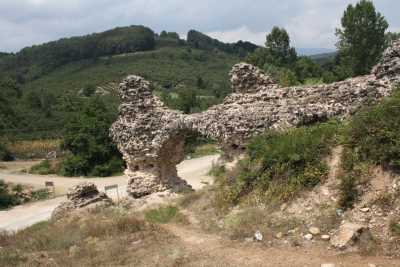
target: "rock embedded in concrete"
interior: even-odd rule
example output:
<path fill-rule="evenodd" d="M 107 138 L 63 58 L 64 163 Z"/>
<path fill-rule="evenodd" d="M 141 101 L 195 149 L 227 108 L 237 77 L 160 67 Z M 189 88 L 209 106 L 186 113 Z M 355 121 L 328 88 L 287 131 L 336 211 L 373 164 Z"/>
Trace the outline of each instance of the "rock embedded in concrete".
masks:
<path fill-rule="evenodd" d="M 129 177 L 128 194 L 137 198 L 156 192 L 170 189 L 179 190 L 190 188 L 186 182 L 180 179 L 177 174 L 176 165 L 184 159 L 184 137 L 187 133 L 196 132 L 218 141 L 227 158 L 232 158 L 236 155 L 242 153 L 246 143 L 252 136 L 260 134 L 269 129 L 283 131 L 289 128 L 325 121 L 331 118 L 345 119 L 362 107 L 374 103 L 391 94 L 392 90 L 400 81 L 400 40 L 386 50 L 381 61 L 369 75 L 354 78 L 331 84 L 311 86 L 299 86 L 282 88 L 258 68 L 249 64 L 241 63 L 235 65 L 230 73 L 233 93 L 225 98 L 222 104 L 217 105 L 201 113 L 188 115 L 166 108 L 157 96 L 152 95 L 153 85 L 140 76 L 128 76 L 119 86 L 121 102 L 118 119 L 111 128 L 111 135 L 123 155 L 127 165 L 126 173 Z"/>

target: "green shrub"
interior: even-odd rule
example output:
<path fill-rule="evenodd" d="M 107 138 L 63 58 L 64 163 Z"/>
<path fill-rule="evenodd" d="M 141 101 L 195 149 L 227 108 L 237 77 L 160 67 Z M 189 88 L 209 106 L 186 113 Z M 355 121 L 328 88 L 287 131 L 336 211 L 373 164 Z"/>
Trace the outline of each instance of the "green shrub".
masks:
<path fill-rule="evenodd" d="M 350 122 L 344 133 L 344 152 L 341 159 L 343 172 L 340 178 L 340 193 L 339 206 L 346 208 L 351 208 L 358 198 L 360 193 L 357 189 L 358 185 L 366 181 L 369 176 L 368 169 L 370 165 L 378 165 L 397 172 L 400 170 L 400 93 L 397 89 L 391 97 L 386 99 L 379 104 L 364 109 L 354 116 Z M 378 201 L 386 202 L 385 198 Z"/>
<path fill-rule="evenodd" d="M 192 157 L 199 157 L 213 154 L 218 153 L 218 150 L 216 146 L 214 141 L 210 139 L 200 135 L 196 133 L 188 133 L 185 137 L 185 146 L 184 151 L 185 155 Z"/>
<path fill-rule="evenodd" d="M 327 176 L 328 169 L 323 160 L 330 152 L 331 148 L 337 141 L 337 134 L 339 130 L 339 124 L 333 121 L 326 123 L 322 123 L 316 126 L 293 129 L 286 132 L 277 132 L 271 131 L 252 139 L 247 148 L 247 157 L 239 162 L 234 174 L 228 173 L 225 178 L 217 181 L 221 194 L 218 198 L 226 203 L 237 204 L 241 200 L 254 198 L 258 202 L 285 201 L 290 199 L 298 192 L 303 189 L 312 188 Z"/>
<path fill-rule="evenodd" d="M 211 168 L 208 174 L 216 178 L 220 178 L 221 177 L 226 173 L 226 169 L 225 166 L 217 163 L 218 164 L 213 163 Z"/>
<path fill-rule="evenodd" d="M 195 147 L 193 152 L 192 152 L 187 155 L 191 158 L 197 158 L 212 155 L 219 154 L 220 152 L 216 144 L 212 143 L 208 143 L 208 144 L 199 145 Z"/>
<path fill-rule="evenodd" d="M 50 174 L 54 174 L 53 169 L 52 171 L 51 165 L 49 161 L 50 160 L 44 160 L 40 162 L 40 163 L 33 166 L 31 168 L 29 172 L 33 174 L 46 175 Z"/>
<path fill-rule="evenodd" d="M 100 165 L 96 166 L 90 174 L 91 176 L 106 177 L 116 174 L 118 174 L 122 172 L 124 164 L 123 160 L 120 158 L 113 158 L 108 162 L 102 165 Z"/>
<path fill-rule="evenodd" d="M 391 233 L 396 236 L 400 236 L 400 218 L 398 217 L 396 218 L 391 219 L 389 226 Z"/>
<path fill-rule="evenodd" d="M 47 189 L 42 189 L 36 190 L 32 192 L 32 200 L 43 200 L 48 199 L 50 195 L 50 191 L 46 188 Z"/>
<path fill-rule="evenodd" d="M 8 184 L 3 181 L 5 180 L 0 180 L 0 209 L 5 209 L 18 204 L 18 200 L 14 195 L 10 193 Z"/>
<path fill-rule="evenodd" d="M 358 199 L 359 193 L 356 186 L 357 186 L 357 178 L 354 176 L 350 174 L 346 175 L 345 175 L 340 178 L 340 186 L 339 184 L 340 197 L 338 203 L 339 206 L 346 209 L 348 208 L 352 208 L 357 199 Z"/>
<path fill-rule="evenodd" d="M 359 161 L 365 161 L 386 167 L 396 171 L 400 171 L 400 93 L 398 89 L 392 97 L 385 100 L 382 103 L 364 110 L 358 114 L 352 119 L 347 135 L 347 147 L 356 153 Z"/>
<path fill-rule="evenodd" d="M 105 104 L 100 98 L 95 98 L 89 100 L 82 108 L 80 112 L 71 118 L 66 126 L 62 147 L 72 153 L 62 163 L 60 173 L 65 176 L 88 176 L 92 175 L 101 176 L 108 176 L 114 173 L 120 173 L 124 168 L 124 164 L 122 160 L 122 156 L 119 152 L 109 136 L 109 129 L 116 116 Z"/>
<path fill-rule="evenodd" d="M 0 143 L 0 161 L 11 161 L 15 158 L 12 155 L 4 145 Z"/>
<path fill-rule="evenodd" d="M 63 176 L 67 176 L 74 177 L 88 174 L 88 169 L 90 169 L 90 166 L 88 160 L 81 156 L 68 156 L 61 164 L 60 174 Z"/>

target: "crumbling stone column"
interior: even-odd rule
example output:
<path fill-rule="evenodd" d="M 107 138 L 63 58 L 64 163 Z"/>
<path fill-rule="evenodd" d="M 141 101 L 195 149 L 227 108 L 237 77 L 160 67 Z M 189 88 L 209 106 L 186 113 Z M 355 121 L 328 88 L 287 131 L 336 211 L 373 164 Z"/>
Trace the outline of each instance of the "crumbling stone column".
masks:
<path fill-rule="evenodd" d="M 111 131 L 112 136 L 122 154 L 127 164 L 127 168 L 126 173 L 129 178 L 128 187 L 128 193 L 137 198 L 156 192 L 172 189 L 179 190 L 188 187 L 187 183 L 178 177 L 177 172 L 176 165 L 184 159 L 184 149 L 183 128 L 183 115 L 178 112 L 167 109 L 159 99 L 151 93 L 153 89 L 151 83 L 138 76 L 128 76 L 120 85 L 120 95 L 122 103 L 119 111 L 120 115 L 117 121 L 113 125 Z"/>

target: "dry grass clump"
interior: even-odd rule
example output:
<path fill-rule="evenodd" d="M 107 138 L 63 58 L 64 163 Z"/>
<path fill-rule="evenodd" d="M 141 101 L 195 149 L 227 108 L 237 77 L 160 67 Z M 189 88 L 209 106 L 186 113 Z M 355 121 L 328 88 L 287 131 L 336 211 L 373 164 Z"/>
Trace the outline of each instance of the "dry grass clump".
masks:
<path fill-rule="evenodd" d="M 39 223 L 27 229 L 12 234 L 0 233 L 0 266 L 125 266 L 153 266 L 163 262 L 163 266 L 175 266 L 184 259 L 184 252 L 176 238 L 160 227 L 145 220 L 141 214 L 129 214 L 124 210 L 116 208 L 111 208 L 104 210 L 99 210 L 86 213 L 79 216 L 73 216 L 54 222 L 45 222 Z M 171 254 L 171 250 L 178 250 L 182 252 L 177 255 Z"/>
<path fill-rule="evenodd" d="M 11 154 L 18 158 L 27 159 L 39 158 L 43 158 L 50 152 L 55 151 L 59 151 L 60 143 L 61 145 L 61 140 L 57 139 L 51 139 L 47 140 L 41 140 L 21 141 L 17 141 L 6 144 L 7 149 L 11 152 Z"/>
<path fill-rule="evenodd" d="M 165 206 L 161 206 L 155 209 L 149 209 L 145 211 L 145 219 L 151 223 L 161 224 L 165 224 L 171 222 L 182 223 L 186 223 L 187 221 L 185 217 L 182 213 L 180 213 L 178 208 L 174 206 L 169 205 Z"/>

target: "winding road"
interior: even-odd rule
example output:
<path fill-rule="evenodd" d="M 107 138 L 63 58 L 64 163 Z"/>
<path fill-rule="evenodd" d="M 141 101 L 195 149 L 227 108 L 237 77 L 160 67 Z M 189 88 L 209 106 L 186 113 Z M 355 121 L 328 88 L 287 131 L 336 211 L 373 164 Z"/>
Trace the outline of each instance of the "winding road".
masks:
<path fill-rule="evenodd" d="M 9 210 L 4 211 L 0 211 L 0 230 L 13 231 L 21 230 L 38 222 L 49 219 L 54 209 L 62 202 L 66 200 L 65 194 L 70 187 L 86 181 L 95 183 L 100 191 L 104 191 L 105 186 L 117 184 L 119 189 L 119 196 L 122 197 L 126 196 L 127 176 L 121 176 L 102 178 L 68 178 L 51 175 L 34 175 L 18 172 L 19 168 L 15 168 L 15 166 L 11 166 L 10 168 L 0 169 L 0 179 L 9 182 L 30 185 L 36 188 L 43 188 L 46 181 L 53 181 L 56 189 L 56 198 L 27 204 L 15 207 Z M 219 155 L 214 155 L 188 160 L 187 160 L 178 165 L 178 174 L 190 184 L 196 190 L 201 188 L 207 184 L 212 183 L 212 178 L 207 175 L 214 161 L 218 159 Z M 109 196 L 115 200 L 118 196 L 116 191 L 108 192 Z M 22 163 L 20 167 L 25 167 L 30 163 Z"/>

